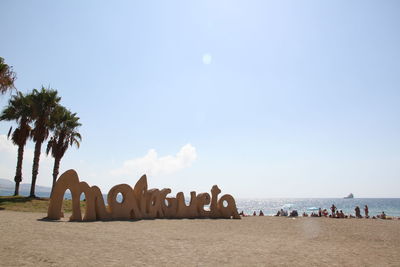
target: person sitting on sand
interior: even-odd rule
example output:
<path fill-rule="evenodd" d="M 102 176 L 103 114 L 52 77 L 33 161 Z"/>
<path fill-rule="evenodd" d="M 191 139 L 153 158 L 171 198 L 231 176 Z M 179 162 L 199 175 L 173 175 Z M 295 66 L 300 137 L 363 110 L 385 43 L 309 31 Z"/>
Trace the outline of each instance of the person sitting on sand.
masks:
<path fill-rule="evenodd" d="M 318 217 L 322 217 L 322 210 L 323 209 L 319 208 L 318 213 Z"/>
<path fill-rule="evenodd" d="M 330 207 L 332 213 L 332 217 L 335 217 L 336 206 L 333 204 L 332 203 L 331 209 Z"/>
<path fill-rule="evenodd" d="M 286 211 L 282 209 L 280 211 L 280 216 L 287 216 L 288 215 Z"/>
<path fill-rule="evenodd" d="M 386 219 L 386 215 L 383 210 L 381 214 L 379 217 L 382 219 Z"/>
<path fill-rule="evenodd" d="M 340 215 L 338 210 L 336 210 L 335 217 L 336 218 L 340 218 Z"/>
<path fill-rule="evenodd" d="M 360 210 L 359 206 L 356 206 L 355 208 L 355 212 L 356 218 L 362 218 L 360 211 Z"/>
<path fill-rule="evenodd" d="M 256 211 L 254 211 L 253 214 L 253 216 L 257 216 Z"/>
<path fill-rule="evenodd" d="M 340 218 L 344 218 L 344 214 L 343 214 L 342 210 L 341 210 L 337 212 L 337 217 Z"/>
<path fill-rule="evenodd" d="M 279 210 L 275 216 L 281 216 L 281 212 Z"/>
<path fill-rule="evenodd" d="M 325 209 L 322 211 L 322 215 L 325 217 L 329 216 L 328 215 L 328 213 L 327 209 Z"/>
<path fill-rule="evenodd" d="M 260 216 L 264 216 L 264 214 L 262 210 L 260 210 L 259 215 Z"/>
<path fill-rule="evenodd" d="M 365 205 L 364 210 L 365 214 L 365 218 L 369 218 L 369 210 L 367 205 Z"/>
<path fill-rule="evenodd" d="M 297 210 L 293 210 L 290 214 L 289 216 L 292 217 L 298 217 L 298 213 Z"/>
<path fill-rule="evenodd" d="M 340 218 L 345 218 L 345 215 L 342 210 L 340 210 L 339 215 Z"/>
<path fill-rule="evenodd" d="M 308 217 L 308 214 L 305 212 L 303 212 L 302 216 L 304 217 Z"/>

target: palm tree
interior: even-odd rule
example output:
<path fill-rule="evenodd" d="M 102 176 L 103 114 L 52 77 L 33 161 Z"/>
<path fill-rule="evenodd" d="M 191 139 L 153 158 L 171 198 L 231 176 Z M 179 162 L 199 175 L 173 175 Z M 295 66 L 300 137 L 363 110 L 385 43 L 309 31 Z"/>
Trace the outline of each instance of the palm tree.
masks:
<path fill-rule="evenodd" d="M 31 133 L 31 137 L 35 143 L 34 157 L 33 161 L 32 174 L 32 180 L 30 193 L 30 197 L 35 197 L 35 186 L 39 168 L 39 163 L 42 143 L 48 138 L 49 132 L 54 126 L 51 122 L 51 117 L 57 106 L 58 106 L 61 99 L 62 98 L 57 95 L 57 91 L 50 88 L 45 88 L 42 86 L 41 90 L 34 89 L 30 95 L 32 102 L 32 115 L 34 122 L 34 127 Z"/>
<path fill-rule="evenodd" d="M 8 136 L 9 138 L 12 133 L 11 139 L 14 144 L 18 146 L 18 152 L 16 172 L 14 180 L 15 180 L 15 190 L 14 194 L 15 196 L 19 194 L 19 185 L 22 180 L 22 166 L 24 150 L 25 145 L 30 135 L 31 129 L 29 124 L 31 121 L 31 107 L 29 97 L 24 95 L 20 92 L 17 92 L 17 95 L 15 95 L 9 100 L 9 104 L 5 108 L 0 116 L 0 120 L 16 121 L 18 125 L 16 129 L 12 132 L 12 126 L 9 131 Z"/>
<path fill-rule="evenodd" d="M 5 63 L 3 58 L 1 56 L 0 58 L 0 94 L 4 94 L 5 93 L 9 90 L 15 88 L 14 86 L 14 82 L 16 78 L 16 76 L 15 72 L 12 71 L 12 67 L 11 67 L 6 64 Z"/>
<path fill-rule="evenodd" d="M 53 177 L 52 192 L 59 173 L 60 161 L 69 147 L 75 145 L 79 148 L 81 139 L 81 136 L 77 129 L 82 124 L 78 122 L 80 117 L 76 117 L 76 113 L 72 113 L 63 106 L 59 106 L 53 114 L 52 122 L 55 126 L 53 131 L 53 135 L 50 139 L 47 146 L 46 152 L 47 156 L 51 150 L 51 154 L 54 158 Z"/>

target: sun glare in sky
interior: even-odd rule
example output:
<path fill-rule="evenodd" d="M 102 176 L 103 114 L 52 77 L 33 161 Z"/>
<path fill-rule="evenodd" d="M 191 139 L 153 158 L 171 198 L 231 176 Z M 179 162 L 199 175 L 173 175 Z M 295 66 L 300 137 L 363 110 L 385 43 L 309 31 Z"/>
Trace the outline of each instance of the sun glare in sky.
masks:
<path fill-rule="evenodd" d="M 203 54 L 202 58 L 203 64 L 207 65 L 210 64 L 211 64 L 212 60 L 212 58 L 211 54 L 207 53 L 206 53 L 204 54 Z"/>

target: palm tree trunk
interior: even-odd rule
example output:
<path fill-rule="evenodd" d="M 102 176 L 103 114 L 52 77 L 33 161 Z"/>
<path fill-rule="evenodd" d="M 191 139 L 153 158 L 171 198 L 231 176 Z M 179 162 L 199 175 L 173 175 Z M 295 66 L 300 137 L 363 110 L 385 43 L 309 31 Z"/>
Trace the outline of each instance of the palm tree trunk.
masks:
<path fill-rule="evenodd" d="M 14 180 L 16 184 L 15 185 L 15 189 L 14 196 L 20 195 L 19 194 L 19 187 L 20 183 L 22 180 L 22 166 L 24 149 L 24 145 L 19 145 L 18 150 L 18 157 L 17 161 L 16 174 Z"/>
<path fill-rule="evenodd" d="M 55 158 L 53 170 L 53 180 L 51 194 L 52 195 L 53 190 L 59 173 L 59 169 L 61 158 L 57 158 L 59 157 Z"/>
<path fill-rule="evenodd" d="M 39 167 L 39 163 L 41 151 L 41 147 L 42 143 L 43 142 L 37 141 L 35 145 L 34 157 L 32 171 L 32 180 L 30 193 L 30 197 L 35 197 L 35 189 L 36 181 L 38 173 Z"/>

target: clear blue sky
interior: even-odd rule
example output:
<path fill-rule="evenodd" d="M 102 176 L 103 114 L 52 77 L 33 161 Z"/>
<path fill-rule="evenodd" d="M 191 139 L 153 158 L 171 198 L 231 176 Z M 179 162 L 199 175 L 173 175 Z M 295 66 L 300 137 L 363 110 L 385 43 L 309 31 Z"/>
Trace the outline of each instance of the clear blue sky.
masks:
<path fill-rule="evenodd" d="M 400 11 L 400 1 L 124 1 L 5 1 L 0 2 L 2 32 L 0 46 L 0 54 L 18 73 L 17 88 L 24 92 L 45 85 L 57 89 L 62 97 L 62 103 L 81 117 L 83 142 L 80 149 L 70 148 L 62 162 L 61 171 L 71 168 L 76 169 L 83 180 L 100 186 L 105 194 L 112 185 L 122 183 L 134 184 L 142 172 L 148 173 L 150 187 L 170 187 L 174 192 L 207 191 L 217 183 L 224 192 L 240 197 L 341 197 L 351 192 L 357 197 L 400 197 Z M 0 178 L 13 179 L 17 153 L 4 137 L 11 123 L 0 122 Z M 43 157 L 38 180 L 38 185 L 50 185 L 52 159 Z M 31 178 L 31 162 L 28 155 L 24 167 L 23 182 L 29 183 Z M 7 103 L 7 95 L 0 97 L 1 108 Z M 33 145 L 29 142 L 27 153 L 32 153 Z"/>

